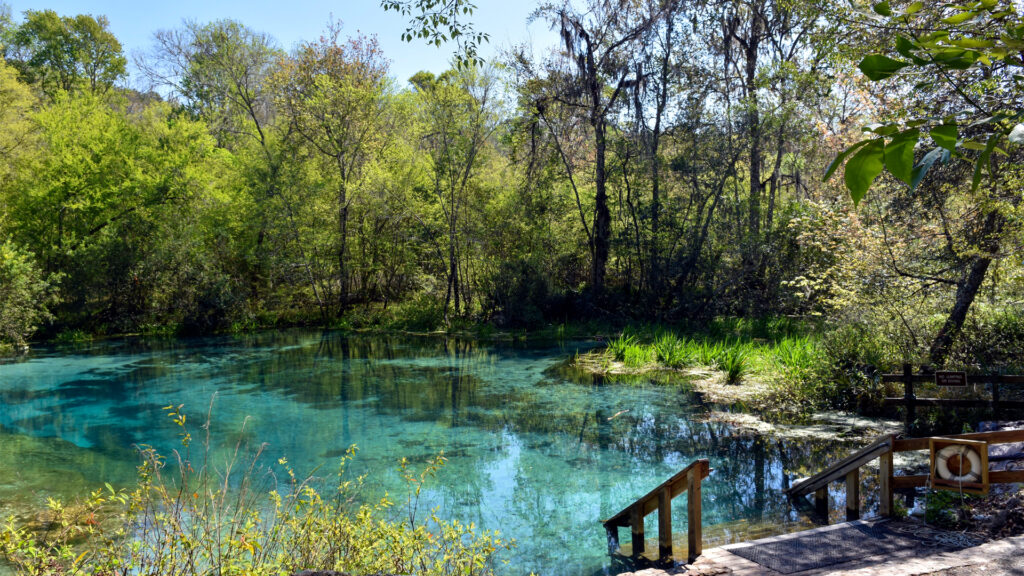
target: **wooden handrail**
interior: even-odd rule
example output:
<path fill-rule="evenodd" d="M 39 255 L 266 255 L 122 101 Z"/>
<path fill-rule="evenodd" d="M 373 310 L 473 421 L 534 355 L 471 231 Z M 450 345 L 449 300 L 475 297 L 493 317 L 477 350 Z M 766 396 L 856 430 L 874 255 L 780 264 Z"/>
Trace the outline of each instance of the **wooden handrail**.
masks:
<path fill-rule="evenodd" d="M 632 544 L 632 552 L 635 557 L 644 551 L 644 528 L 643 519 L 650 513 L 658 509 L 659 539 L 659 557 L 664 561 L 672 558 L 671 500 L 684 492 L 688 492 L 688 515 L 687 522 L 688 544 L 688 560 L 692 561 L 702 553 L 701 498 L 701 481 L 710 474 L 709 460 L 704 459 L 695 461 L 649 492 L 603 522 L 608 534 L 609 549 L 613 550 L 618 547 L 618 527 L 623 526 L 631 526 Z"/>
<path fill-rule="evenodd" d="M 1019 483 L 1024 482 L 1024 471 L 1018 470 L 1006 470 L 1002 471 L 989 471 L 989 484 L 1010 483 Z M 893 478 L 893 485 L 894 489 L 902 489 L 920 487 L 928 485 L 929 475 L 913 475 L 911 476 L 897 476 Z"/>
<path fill-rule="evenodd" d="M 942 438 L 952 439 L 983 440 L 990 444 L 998 444 L 1018 442 L 1024 442 L 1024 430 L 1002 430 L 998 431 L 970 433 L 957 435 L 941 435 Z M 898 452 L 924 450 L 929 449 L 929 437 L 913 438 L 896 440 L 893 445 L 893 451 Z"/>
<path fill-rule="evenodd" d="M 891 516 L 893 501 L 893 488 L 891 480 L 893 475 L 893 445 L 895 441 L 894 436 L 886 435 L 877 438 L 864 448 L 830 466 L 823 471 L 790 487 L 785 492 L 793 502 L 797 502 L 802 496 L 811 492 L 815 493 L 815 509 L 818 515 L 828 520 L 828 484 L 834 481 L 845 480 L 846 492 L 847 520 L 855 520 L 860 518 L 860 468 L 875 458 L 880 459 L 880 485 L 881 497 L 879 509 L 883 516 Z"/>
<path fill-rule="evenodd" d="M 703 475 L 701 479 L 706 478 L 710 471 L 708 460 L 695 460 L 689 465 L 655 488 L 626 507 L 618 513 L 603 521 L 604 525 L 613 524 L 620 526 L 628 526 L 630 510 L 639 504 L 645 504 L 644 516 L 657 508 L 657 499 L 662 490 L 667 487 L 672 487 L 672 498 L 685 491 L 687 487 L 685 482 L 691 470 L 703 464 Z"/>
<path fill-rule="evenodd" d="M 983 432 L 954 435 L 942 435 L 943 439 L 983 440 L 990 444 L 1000 444 L 1020 442 L 1024 442 L 1024 430 L 1002 430 L 998 431 Z M 929 450 L 929 438 L 911 438 L 894 441 L 893 452 L 899 452 Z M 1016 470 L 989 471 L 989 482 L 993 484 L 1000 483 L 1007 483 L 1024 482 L 1024 471 Z M 893 477 L 893 487 L 899 489 L 926 486 L 930 475 L 911 475 Z"/>
<path fill-rule="evenodd" d="M 1019 375 L 966 374 L 968 384 L 994 383 L 1009 384 L 1024 384 L 1024 376 Z M 930 383 L 935 382 L 935 373 L 918 373 L 909 375 L 901 374 L 884 374 L 880 377 L 882 382 L 891 383 L 901 383 L 909 380 L 916 383 Z"/>
<path fill-rule="evenodd" d="M 893 512 L 893 493 L 896 489 L 925 486 L 930 475 L 894 476 L 893 454 L 897 452 L 928 450 L 930 446 L 930 437 L 899 439 L 889 436 L 881 436 L 864 448 L 815 475 L 790 487 L 785 493 L 801 508 L 807 508 L 806 502 L 799 502 L 801 497 L 813 491 L 815 495 L 815 508 L 818 514 L 827 517 L 828 505 L 828 484 L 845 478 L 847 494 L 847 519 L 859 518 L 859 469 L 876 457 L 880 459 L 879 474 L 879 489 L 880 493 L 879 514 L 883 516 L 891 516 Z M 1024 430 L 1004 430 L 954 435 L 943 435 L 942 439 L 982 440 L 990 444 L 1024 442 Z M 989 471 L 989 483 L 1024 482 L 1024 471 L 1009 470 L 1005 471 Z"/>
<path fill-rule="evenodd" d="M 830 466 L 823 471 L 786 489 L 786 494 L 793 497 L 804 495 L 828 485 L 830 483 L 844 478 L 853 470 L 857 469 L 882 454 L 892 450 L 893 439 L 890 435 L 878 437 L 866 447 Z"/>

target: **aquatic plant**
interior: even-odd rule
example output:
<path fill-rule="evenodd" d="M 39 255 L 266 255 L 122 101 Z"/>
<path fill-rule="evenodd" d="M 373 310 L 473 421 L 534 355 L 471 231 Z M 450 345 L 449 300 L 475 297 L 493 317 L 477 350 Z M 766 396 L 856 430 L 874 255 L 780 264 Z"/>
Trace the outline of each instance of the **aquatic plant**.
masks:
<path fill-rule="evenodd" d="M 801 370 L 809 370 L 815 367 L 821 360 L 821 352 L 815 340 L 804 337 L 786 337 L 775 343 L 771 350 L 771 355 L 773 359 L 780 367 Z"/>
<path fill-rule="evenodd" d="M 639 368 L 651 363 L 655 360 L 655 355 L 652 349 L 642 345 L 634 344 L 625 347 L 623 351 L 622 360 L 626 366 L 634 368 Z"/>
<path fill-rule="evenodd" d="M 717 359 L 719 369 L 726 373 L 726 382 L 729 384 L 738 384 L 748 371 L 751 352 L 749 348 L 744 346 L 737 345 L 724 347 L 722 352 Z"/>
<path fill-rule="evenodd" d="M 607 347 L 608 352 L 612 355 L 615 360 L 620 362 L 625 360 L 627 349 L 633 347 L 635 348 L 637 344 L 637 337 L 631 334 L 622 333 L 615 339 L 610 341 Z"/>
<path fill-rule="evenodd" d="M 684 338 L 682 339 L 672 333 L 668 332 L 664 332 L 656 338 L 652 346 L 657 361 L 670 368 L 680 368 L 688 365 L 692 360 L 692 342 Z"/>
<path fill-rule="evenodd" d="M 699 365 L 713 367 L 719 365 L 719 359 L 723 354 L 724 348 L 723 343 L 704 340 L 694 346 L 694 358 Z"/>
<path fill-rule="evenodd" d="M 76 329 L 70 329 L 59 332 L 53 339 L 53 342 L 57 344 L 80 344 L 89 342 L 92 340 L 92 336 L 82 330 Z"/>

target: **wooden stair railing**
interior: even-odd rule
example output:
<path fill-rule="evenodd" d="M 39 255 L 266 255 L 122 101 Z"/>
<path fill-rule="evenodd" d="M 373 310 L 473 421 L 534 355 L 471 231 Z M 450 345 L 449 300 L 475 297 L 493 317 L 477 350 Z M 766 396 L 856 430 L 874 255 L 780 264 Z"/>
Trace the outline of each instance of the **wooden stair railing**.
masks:
<path fill-rule="evenodd" d="M 618 527 L 623 526 L 631 527 L 632 543 L 632 554 L 637 557 L 644 552 L 644 518 L 653 511 L 658 510 L 659 544 L 659 559 L 670 560 L 672 556 L 672 533 L 671 500 L 686 491 L 688 495 L 688 514 L 687 523 L 688 545 L 688 561 L 693 561 L 702 551 L 701 514 L 701 481 L 710 474 L 709 460 L 704 459 L 695 461 L 651 491 L 602 523 L 607 530 L 609 547 L 612 552 L 618 548 Z"/>
<path fill-rule="evenodd" d="M 1024 430 L 1001 430 L 999 431 L 970 433 L 955 435 L 941 435 L 945 439 L 982 440 L 992 445 L 1024 442 Z M 1007 469 L 989 472 L 989 484 L 1006 483 L 1017 483 L 1024 482 L 1024 470 Z M 909 438 L 895 440 L 893 448 L 893 452 L 920 451 L 929 450 L 929 438 Z M 916 475 L 898 476 L 894 478 L 892 484 L 894 488 L 901 489 L 918 487 L 926 485 L 930 476 L 926 475 Z"/>
<path fill-rule="evenodd" d="M 880 458 L 880 489 L 882 493 L 879 512 L 883 516 L 891 516 L 892 508 L 893 447 L 894 438 L 889 435 L 878 437 L 866 447 L 830 466 L 823 471 L 790 487 L 786 492 L 789 497 L 795 499 L 811 492 L 815 492 L 815 509 L 820 515 L 828 517 L 828 485 L 834 481 L 845 479 L 847 494 L 847 520 L 855 520 L 859 518 L 860 485 L 860 468 L 875 458 Z"/>
<path fill-rule="evenodd" d="M 877 457 L 880 461 L 879 474 L 879 516 L 892 517 L 894 490 L 925 486 L 930 478 L 929 474 L 894 476 L 893 453 L 929 450 L 929 437 L 897 439 L 893 436 L 881 436 L 864 448 L 809 478 L 799 481 L 785 492 L 798 507 L 807 503 L 801 497 L 811 492 L 815 494 L 815 509 L 818 514 L 827 518 L 828 512 L 828 484 L 845 478 L 846 490 L 847 520 L 859 519 L 860 487 L 860 468 Z M 1003 430 L 998 431 L 939 436 L 947 440 L 982 440 L 991 445 L 1024 442 L 1024 430 Z M 1024 482 L 1024 471 L 1014 470 L 989 471 L 989 484 Z"/>

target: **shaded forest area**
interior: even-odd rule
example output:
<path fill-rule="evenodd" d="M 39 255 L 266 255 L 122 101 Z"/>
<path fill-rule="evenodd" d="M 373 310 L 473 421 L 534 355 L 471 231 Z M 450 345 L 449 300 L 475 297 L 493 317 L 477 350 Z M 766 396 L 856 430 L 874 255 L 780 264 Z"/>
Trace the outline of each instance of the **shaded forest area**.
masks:
<path fill-rule="evenodd" d="M 351 34 L 335 22 L 321 36 L 286 53 L 271 36 L 237 21 L 191 22 L 155 32 L 150 50 L 127 56 L 103 16 L 0 9 L 0 342 L 19 348 L 30 338 L 71 340 L 90 334 L 149 333 L 194 334 L 300 324 L 425 330 L 488 323 L 523 330 L 587 320 L 699 325 L 720 316 L 809 318 L 832 342 L 833 360 L 850 366 L 908 361 L 994 366 L 1018 365 L 1024 336 L 1020 211 L 1021 135 L 1021 56 L 1024 28 L 1010 1 L 986 0 L 959 7 L 950 2 L 793 2 L 786 0 L 590 0 L 539 5 L 532 17 L 558 31 L 563 44 L 537 59 L 531 46 L 510 47 L 493 63 L 460 57 L 447 72 L 395 79 L 375 38 Z M 823 179 L 830 163 L 855 143 L 843 178 Z M 129 56 L 151 90 L 128 89 Z M 865 67 L 865 54 L 887 55 Z"/>

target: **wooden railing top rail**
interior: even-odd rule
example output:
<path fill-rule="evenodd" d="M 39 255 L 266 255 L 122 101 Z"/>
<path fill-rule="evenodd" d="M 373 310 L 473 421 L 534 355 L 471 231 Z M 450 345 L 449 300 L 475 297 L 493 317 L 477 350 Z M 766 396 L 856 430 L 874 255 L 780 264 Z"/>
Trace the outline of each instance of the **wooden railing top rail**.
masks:
<path fill-rule="evenodd" d="M 859 468 L 875 458 L 879 457 L 879 488 L 880 494 L 879 513 L 883 516 L 891 516 L 893 511 L 893 491 L 897 489 L 926 486 L 930 479 L 930 475 L 894 476 L 893 453 L 898 452 L 929 450 L 931 437 L 897 439 L 891 436 L 882 436 L 856 453 L 834 464 L 824 471 L 797 483 L 786 491 L 796 505 L 806 507 L 799 497 L 815 491 L 815 513 L 827 518 L 828 506 L 828 484 L 845 476 L 847 491 L 847 519 L 859 518 Z M 1002 430 L 998 431 L 951 435 L 941 435 L 943 439 L 981 440 L 991 444 L 1000 444 L 1024 442 L 1024 430 Z M 1001 483 L 1024 482 L 1024 470 L 989 470 L 988 483 Z"/>
<path fill-rule="evenodd" d="M 1000 431 L 983 432 L 954 435 L 941 435 L 942 438 L 973 440 L 983 440 L 990 444 L 1000 444 L 1020 442 L 1024 442 L 1024 430 L 1004 430 Z M 1002 483 L 1024 482 L 1024 471 L 1016 470 L 997 470 L 989 472 L 989 482 L 993 484 Z M 896 440 L 893 447 L 894 452 L 929 450 L 929 437 Z M 893 488 L 898 489 L 926 486 L 929 480 L 929 475 L 911 475 L 893 477 Z"/>
<path fill-rule="evenodd" d="M 1003 470 L 1001 471 L 990 471 L 988 476 L 990 484 L 1011 483 L 1019 483 L 1024 482 L 1024 471 L 1018 470 Z M 895 476 L 893 479 L 893 489 L 902 489 L 920 487 L 928 485 L 930 478 L 928 474 L 923 475 L 901 476 Z"/>
<path fill-rule="evenodd" d="M 703 481 L 710 473 L 709 459 L 700 459 L 694 461 L 689 465 L 655 488 L 603 522 L 607 526 L 626 526 L 630 525 L 631 510 L 637 506 L 642 506 L 641 517 L 646 515 L 658 508 L 658 501 L 659 495 L 666 487 L 670 488 L 671 497 L 673 498 L 686 491 L 688 477 L 691 471 L 700 474 L 699 478 Z"/>
<path fill-rule="evenodd" d="M 1024 376 L 1020 375 L 1002 375 L 976 374 L 966 374 L 968 384 L 981 383 L 1020 384 L 1024 384 Z M 884 374 L 880 377 L 882 382 L 897 383 L 902 383 L 907 381 L 908 379 L 914 382 L 935 382 L 935 374 L 931 373 L 917 373 L 908 375 L 904 374 Z"/>
<path fill-rule="evenodd" d="M 858 469 L 868 462 L 891 450 L 894 442 L 892 436 L 886 435 L 877 438 L 864 448 L 832 465 L 823 471 L 809 478 L 790 487 L 786 492 L 790 496 L 801 496 L 807 494 L 827 485 L 832 482 L 843 478 L 853 470 Z"/>
<path fill-rule="evenodd" d="M 1024 442 L 1024 430 L 1004 430 L 998 431 L 972 433 L 956 435 L 937 435 L 943 438 L 973 440 L 983 440 L 991 444 L 998 444 L 1018 442 Z M 913 438 L 895 440 L 893 444 L 893 452 L 899 452 L 925 450 L 929 449 L 929 437 Z"/>

